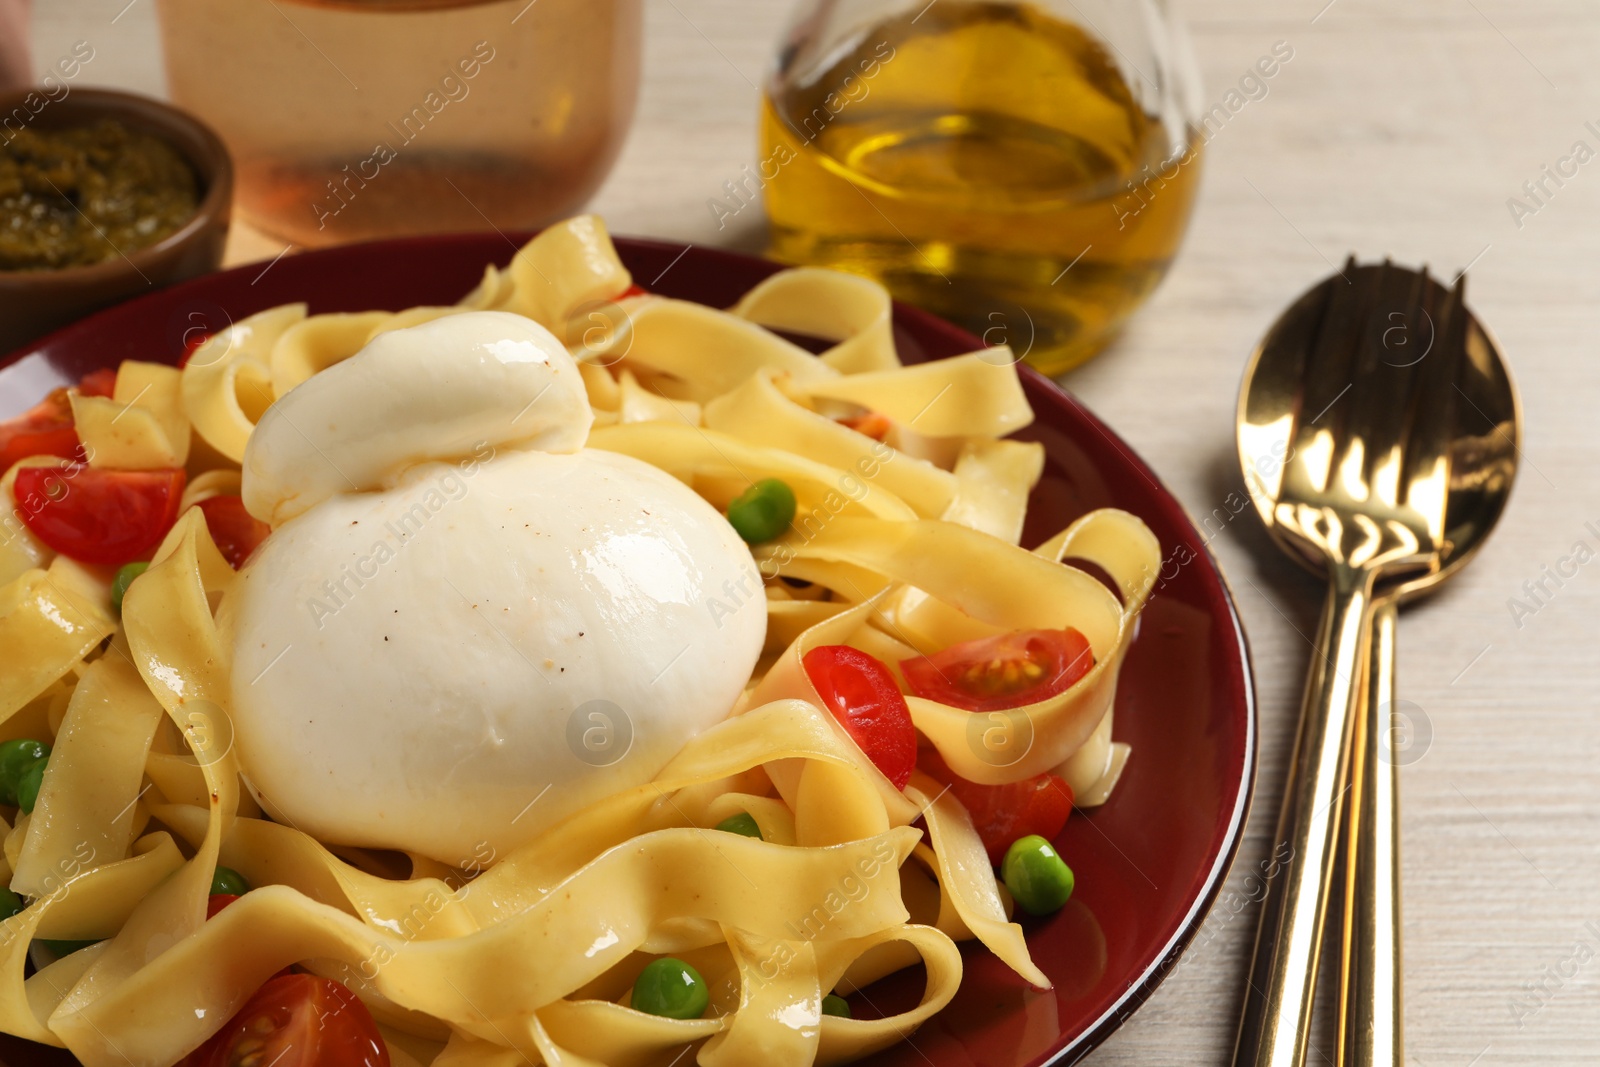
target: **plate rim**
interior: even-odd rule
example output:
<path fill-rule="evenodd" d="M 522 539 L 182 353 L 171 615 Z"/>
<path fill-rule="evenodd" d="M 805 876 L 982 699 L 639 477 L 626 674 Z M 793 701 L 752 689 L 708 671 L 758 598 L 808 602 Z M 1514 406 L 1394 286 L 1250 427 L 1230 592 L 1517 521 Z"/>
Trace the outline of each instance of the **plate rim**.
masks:
<path fill-rule="evenodd" d="M 1251 647 L 1230 581 L 1185 504 L 1143 458 L 1088 407 L 1056 381 L 1020 362 L 1016 365 L 1023 381 L 1100 433 L 1167 500 L 1195 534 L 1203 558 L 1215 578 L 1232 633 L 1229 659 L 1238 663 L 1245 727 L 1237 792 L 1220 847 L 1213 856 L 1202 886 L 1173 932 L 1134 981 L 1092 1022 L 1068 1037 L 1060 1047 L 1033 1062 L 1038 1067 L 1061 1067 L 1078 1062 L 1098 1047 L 1149 1001 L 1192 943 L 1210 913 L 1238 855 L 1253 806 L 1259 761 L 1259 705 Z M 265 260 L 207 273 L 102 309 L 0 356 L 0 372 L 34 356 L 49 361 L 48 350 L 93 333 L 99 322 L 134 304 L 175 300 L 189 290 L 208 288 L 226 278 L 242 277 Z M 469 231 L 378 239 L 301 251 L 289 259 L 359 257 L 384 249 L 416 255 L 434 247 L 498 237 L 519 248 L 538 231 L 498 232 Z M 671 240 L 613 234 L 611 238 L 620 251 L 631 248 L 678 255 L 652 284 L 692 251 L 736 268 L 756 282 L 786 268 L 785 264 L 730 249 Z M 977 350 L 985 345 L 968 331 L 931 313 L 895 299 L 891 311 L 891 323 L 913 323 Z"/>
<path fill-rule="evenodd" d="M 1079 1062 L 1107 1039 L 1148 1002 L 1185 954 L 1211 911 L 1237 857 L 1253 806 L 1259 755 L 1259 711 L 1251 650 L 1233 592 L 1219 561 L 1207 546 L 1202 546 L 1219 582 L 1240 655 L 1244 701 L 1247 711 L 1244 750 L 1243 783 L 1234 805 L 1223 845 L 1214 860 L 1203 891 L 1197 895 L 1172 936 L 1132 985 L 1096 1020 L 1077 1037 L 1040 1063 L 1039 1067 L 1062 1067 Z M 1178 499 L 1158 480 L 1161 490 Z"/>

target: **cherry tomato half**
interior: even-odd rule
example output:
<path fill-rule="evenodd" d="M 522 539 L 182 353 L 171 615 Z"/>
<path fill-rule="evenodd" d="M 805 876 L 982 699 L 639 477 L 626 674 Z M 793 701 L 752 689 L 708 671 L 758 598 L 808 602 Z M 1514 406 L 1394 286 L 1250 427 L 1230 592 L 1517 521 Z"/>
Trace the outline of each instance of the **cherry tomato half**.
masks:
<path fill-rule="evenodd" d="M 66 390 L 59 388 L 26 413 L 0 424 L 0 474 L 7 470 L 21 459 L 36 455 L 51 455 L 69 459 L 78 456 L 79 440 L 73 427 L 72 413 Z"/>
<path fill-rule="evenodd" d="M 337 981 L 307 974 L 290 974 L 268 980 L 226 1025 L 185 1059 L 182 1067 L 241 1067 L 272 1064 L 276 1067 L 390 1067 L 390 1057 L 370 1012 L 350 990 Z"/>
<path fill-rule="evenodd" d="M 236 571 L 270 532 L 268 525 L 251 516 L 245 508 L 239 495 L 229 494 L 206 498 L 197 504 L 204 515 L 209 533 L 221 553 Z"/>
<path fill-rule="evenodd" d="M 22 468 L 17 475 L 13 490 L 25 526 L 49 547 L 72 558 L 89 563 L 120 565 L 148 555 L 175 522 L 186 475 L 180 468 L 145 471 L 106 471 L 75 462 L 58 466 Z"/>
<path fill-rule="evenodd" d="M 1052 841 L 1060 833 L 1072 811 L 1075 796 L 1066 781 L 1054 774 L 1045 774 L 1016 782 L 992 786 L 973 783 L 956 775 L 933 749 L 922 753 L 922 763 L 928 774 L 951 787 L 950 791 L 967 810 L 993 864 L 998 866 L 1010 844 L 1033 833 Z"/>
<path fill-rule="evenodd" d="M 913 694 L 968 711 L 995 711 L 1025 706 L 1061 693 L 1087 674 L 1096 662 L 1086 638 L 1074 628 L 1059 630 L 1026 630 L 960 643 L 935 654 L 901 661 L 900 667 Z"/>
<path fill-rule="evenodd" d="M 849 646 L 834 645 L 812 648 L 802 659 L 803 667 L 824 704 L 873 763 L 899 789 L 906 787 L 916 763 L 917 741 L 907 704 L 889 668 L 875 657 Z"/>
<path fill-rule="evenodd" d="M 68 391 L 59 387 L 26 413 L 0 423 L 0 475 L 6 471 L 18 461 L 31 456 L 46 455 L 70 459 L 84 459 L 74 426 Z M 116 370 L 101 369 L 89 373 L 81 379 L 78 388 L 83 395 L 110 397 L 114 389 Z"/>

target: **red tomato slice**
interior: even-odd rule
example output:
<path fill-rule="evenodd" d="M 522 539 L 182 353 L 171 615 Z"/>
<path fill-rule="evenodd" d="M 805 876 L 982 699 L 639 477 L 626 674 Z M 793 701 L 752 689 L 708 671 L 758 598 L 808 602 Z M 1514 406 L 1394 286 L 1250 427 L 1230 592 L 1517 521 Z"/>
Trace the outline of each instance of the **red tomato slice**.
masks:
<path fill-rule="evenodd" d="M 233 568 L 237 570 L 270 532 L 268 525 L 251 516 L 245 508 L 239 495 L 230 494 L 207 498 L 196 504 L 203 512 L 212 539 Z"/>
<path fill-rule="evenodd" d="M 977 784 L 957 776 L 934 750 L 929 749 L 922 756 L 924 768 L 931 776 L 950 786 L 950 791 L 968 811 L 993 864 L 998 866 L 1009 846 L 1020 838 L 1034 833 L 1052 841 L 1061 832 L 1072 810 L 1074 797 L 1070 786 L 1060 777 L 1050 774 L 996 786 Z"/>
<path fill-rule="evenodd" d="M 899 789 L 904 789 L 916 764 L 917 737 L 906 702 L 889 668 L 875 657 L 847 645 L 832 645 L 813 648 L 802 659 L 803 667 L 826 707 L 841 724 L 869 759 Z"/>
<path fill-rule="evenodd" d="M 1086 638 L 1073 628 L 1061 630 L 1026 630 L 957 644 L 932 655 L 905 660 L 899 665 L 913 694 L 968 711 L 995 711 L 1025 706 L 1061 693 L 1087 674 L 1096 662 Z"/>
<path fill-rule="evenodd" d="M 240 898 L 236 894 L 218 894 L 214 893 L 209 896 L 207 904 L 206 917 L 209 920 L 222 910 Z"/>
<path fill-rule="evenodd" d="M 0 424 L 0 474 L 7 470 L 21 459 L 36 455 L 51 455 L 69 459 L 78 456 L 79 440 L 74 430 L 70 403 L 65 389 L 57 389 L 27 412 Z"/>
<path fill-rule="evenodd" d="M 146 471 L 110 471 L 72 463 L 59 466 L 24 468 L 18 471 L 14 491 L 24 525 L 49 547 L 72 558 L 89 563 L 120 565 L 148 555 L 175 522 L 186 473 L 181 468 Z"/>
<path fill-rule="evenodd" d="M 68 391 L 59 387 L 28 412 L 0 424 L 0 475 L 23 458 L 41 455 L 80 460 L 84 458 L 74 426 Z M 102 368 L 82 377 L 78 389 L 83 395 L 110 397 L 114 389 L 116 370 Z"/>
<path fill-rule="evenodd" d="M 64 426 L 52 429 L 35 429 L 17 428 L 10 425 L 0 425 L 0 473 L 7 471 L 17 462 L 27 457 L 44 455 L 70 459 L 79 458 L 80 442 L 70 422 Z"/>
<path fill-rule="evenodd" d="M 307 974 L 292 974 L 269 979 L 223 1028 L 182 1061 L 184 1067 L 390 1067 L 390 1057 L 370 1012 L 350 990 L 337 981 Z"/>

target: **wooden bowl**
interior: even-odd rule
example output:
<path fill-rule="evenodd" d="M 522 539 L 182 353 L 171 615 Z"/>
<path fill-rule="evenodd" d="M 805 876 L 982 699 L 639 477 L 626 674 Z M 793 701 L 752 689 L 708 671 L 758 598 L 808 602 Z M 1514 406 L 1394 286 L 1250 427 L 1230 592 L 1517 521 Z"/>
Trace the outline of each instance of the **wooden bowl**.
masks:
<path fill-rule="evenodd" d="M 161 241 L 110 260 L 88 266 L 26 271 L 0 271 L 0 353 L 10 351 L 101 308 L 214 270 L 220 265 L 230 220 L 233 191 L 233 162 L 219 137 L 207 126 L 184 112 L 153 98 L 112 90 L 73 88 L 68 95 L 50 101 L 39 89 L 0 94 L 0 141 L 20 124 L 43 132 L 86 125 L 106 117 L 117 120 L 130 129 L 152 134 L 174 147 L 193 167 L 199 183 L 200 200 L 195 213 L 181 228 Z"/>

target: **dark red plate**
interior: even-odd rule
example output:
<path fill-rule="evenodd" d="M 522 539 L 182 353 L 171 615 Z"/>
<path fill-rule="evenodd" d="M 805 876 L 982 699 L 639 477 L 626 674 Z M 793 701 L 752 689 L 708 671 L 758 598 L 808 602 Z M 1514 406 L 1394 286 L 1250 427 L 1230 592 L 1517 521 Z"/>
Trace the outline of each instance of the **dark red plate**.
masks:
<path fill-rule="evenodd" d="M 1164 546 L 1163 571 L 1123 670 L 1116 704 L 1115 737 L 1132 745 L 1133 755 L 1113 798 L 1099 809 L 1074 814 L 1056 845 L 1077 874 L 1077 892 L 1063 912 L 1044 920 L 1024 919 L 1034 959 L 1055 982 L 1054 991 L 1034 991 L 975 943 L 964 946 L 966 974 L 955 1002 L 906 1041 L 869 1061 L 882 1067 L 1032 1067 L 1073 1062 L 1099 1043 L 1149 997 L 1198 929 L 1227 873 L 1244 825 L 1253 781 L 1256 739 L 1254 694 L 1245 639 L 1225 581 L 1182 507 L 1141 460 L 1092 414 L 1047 379 L 1024 369 L 1023 384 L 1038 421 L 1018 436 L 1043 442 L 1048 453 L 1044 477 L 1032 496 L 1026 543 L 1036 543 L 1093 507 L 1118 506 L 1144 518 Z M 56 333 L 0 365 L 0 418 L 23 411 L 58 385 L 127 358 L 174 362 L 194 330 L 210 331 L 275 304 L 305 300 L 313 313 L 453 303 L 478 283 L 486 262 L 506 263 L 525 235 L 471 234 L 387 241 L 306 253 L 196 279 L 113 308 Z M 765 261 L 716 250 L 620 238 L 616 246 L 640 285 L 654 291 L 723 308 L 779 267 Z M 974 336 L 917 310 L 897 305 L 894 327 L 901 356 L 912 363 L 980 348 Z M 886 979 L 855 999 L 860 1011 L 903 1009 L 921 995 L 919 972 Z"/>

